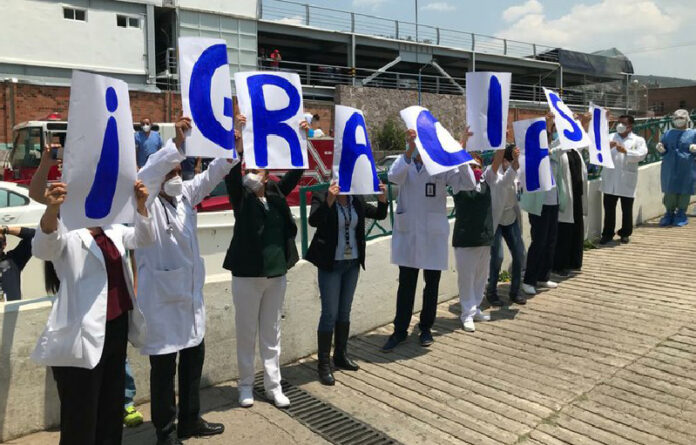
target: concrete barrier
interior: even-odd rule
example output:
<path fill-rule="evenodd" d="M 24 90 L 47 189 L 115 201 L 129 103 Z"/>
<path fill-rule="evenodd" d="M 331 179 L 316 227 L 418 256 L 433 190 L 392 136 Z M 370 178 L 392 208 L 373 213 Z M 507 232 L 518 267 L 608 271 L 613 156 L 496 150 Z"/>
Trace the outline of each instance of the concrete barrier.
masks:
<path fill-rule="evenodd" d="M 51 373 L 30 361 L 29 356 L 45 324 L 50 308 L 50 298 L 0 304 L 0 441 L 57 425 L 59 418 L 57 394 Z M 230 275 L 220 268 L 231 234 L 231 223 L 216 226 L 201 224 L 199 237 L 208 272 L 204 291 L 207 308 L 206 359 L 204 369 L 204 384 L 209 385 L 237 378 L 236 345 Z M 390 264 L 390 237 L 375 239 L 368 243 L 366 264 L 367 270 L 361 273 L 353 305 L 352 320 L 352 333 L 360 333 L 391 322 L 394 314 L 398 268 Z M 316 268 L 302 260 L 288 275 L 288 285 L 283 318 L 282 363 L 288 363 L 312 353 L 316 350 L 316 329 L 320 310 Z M 640 223 L 663 213 L 659 183 L 659 163 L 640 168 L 638 187 L 638 197 L 634 207 L 636 222 Z M 149 395 L 149 361 L 131 348 L 129 355 L 137 386 L 137 403 L 146 400 Z M 597 238 L 601 230 L 602 208 L 599 181 L 592 181 L 590 185 L 587 230 L 590 238 Z M 440 301 L 452 298 L 457 294 L 454 261 L 450 253 L 450 269 L 441 276 Z M 525 216 L 525 244 L 529 246 L 529 225 Z M 38 279 L 25 274 L 24 280 L 42 280 L 43 274 Z M 420 297 L 417 297 L 415 310 L 420 311 Z"/>

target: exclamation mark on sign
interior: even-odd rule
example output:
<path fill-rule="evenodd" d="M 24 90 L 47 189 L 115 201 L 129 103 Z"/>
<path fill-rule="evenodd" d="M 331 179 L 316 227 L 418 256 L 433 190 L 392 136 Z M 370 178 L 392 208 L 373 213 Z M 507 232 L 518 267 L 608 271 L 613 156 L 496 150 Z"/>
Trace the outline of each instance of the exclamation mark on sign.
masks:
<path fill-rule="evenodd" d="M 599 108 L 595 108 L 593 114 L 593 122 L 595 142 L 595 147 L 598 151 L 597 156 L 598 161 L 601 163 L 603 162 L 603 157 L 601 151 L 602 147 L 601 140 L 601 120 L 602 122 L 601 116 L 602 110 Z"/>
<path fill-rule="evenodd" d="M 85 212 L 87 217 L 93 219 L 100 219 L 106 217 L 110 213 L 115 193 L 118 176 L 119 164 L 119 145 L 117 125 L 115 117 L 109 116 L 106 127 L 100 157 L 95 174 L 94 181 L 85 203 Z M 118 106 L 118 101 L 116 93 L 113 87 L 109 87 L 106 91 L 105 96 L 107 110 L 111 113 L 115 112 Z"/>

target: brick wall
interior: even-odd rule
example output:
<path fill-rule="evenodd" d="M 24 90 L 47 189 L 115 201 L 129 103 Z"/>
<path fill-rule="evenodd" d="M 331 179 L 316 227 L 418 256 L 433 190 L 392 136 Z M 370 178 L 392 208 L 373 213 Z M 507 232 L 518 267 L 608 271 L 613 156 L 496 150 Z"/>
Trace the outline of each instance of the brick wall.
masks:
<path fill-rule="evenodd" d="M 667 115 L 678 109 L 684 109 L 691 110 L 696 109 L 696 86 L 688 87 L 662 88 L 648 89 L 648 105 L 649 109 L 654 111 L 657 116 Z"/>
<path fill-rule="evenodd" d="M 33 120 L 41 120 L 51 113 L 58 112 L 66 121 L 68 117 L 69 96 L 70 92 L 69 87 L 47 86 L 5 82 L 0 89 L 0 143 L 11 143 L 13 126 L 24 121 Z M 154 122 L 169 122 L 181 115 L 181 102 L 179 94 L 170 92 L 154 93 L 131 91 L 129 94 L 134 121 L 138 121 L 145 117 L 149 117 Z M 14 108 L 14 116 L 11 115 Z"/>

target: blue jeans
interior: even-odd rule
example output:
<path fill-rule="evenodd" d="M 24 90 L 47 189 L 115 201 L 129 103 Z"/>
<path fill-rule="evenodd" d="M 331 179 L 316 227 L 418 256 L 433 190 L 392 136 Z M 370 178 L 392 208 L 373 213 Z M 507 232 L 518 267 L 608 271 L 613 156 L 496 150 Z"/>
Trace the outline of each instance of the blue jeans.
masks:
<path fill-rule="evenodd" d="M 134 398 L 136 394 L 136 387 L 133 375 L 127 358 L 126 357 L 125 366 L 125 396 L 124 409 L 134 405 Z"/>
<path fill-rule="evenodd" d="M 503 259 L 502 238 L 504 238 L 512 257 L 512 276 L 509 297 L 512 298 L 518 295 L 520 286 L 524 256 L 524 246 L 521 233 L 520 226 L 517 221 L 509 226 L 498 225 L 491 249 L 490 268 L 488 285 L 486 294 L 489 301 L 497 297 L 497 289 L 498 279 Z"/>
<path fill-rule="evenodd" d="M 360 268 L 360 263 L 358 259 L 335 261 L 333 269 L 330 271 L 318 269 L 318 282 L 320 293 L 322 310 L 318 328 L 322 332 L 332 332 L 337 322 L 349 322 L 352 303 L 358 279 Z"/>

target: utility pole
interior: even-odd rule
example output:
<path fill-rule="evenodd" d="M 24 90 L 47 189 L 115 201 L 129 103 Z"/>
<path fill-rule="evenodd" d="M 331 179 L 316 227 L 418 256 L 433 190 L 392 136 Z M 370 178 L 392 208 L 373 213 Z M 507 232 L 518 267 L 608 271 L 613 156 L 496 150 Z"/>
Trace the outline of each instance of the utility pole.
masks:
<path fill-rule="evenodd" d="M 418 30 L 418 0 L 415 0 L 415 21 L 416 25 L 415 34 L 415 39 L 417 43 L 419 41 Z"/>

